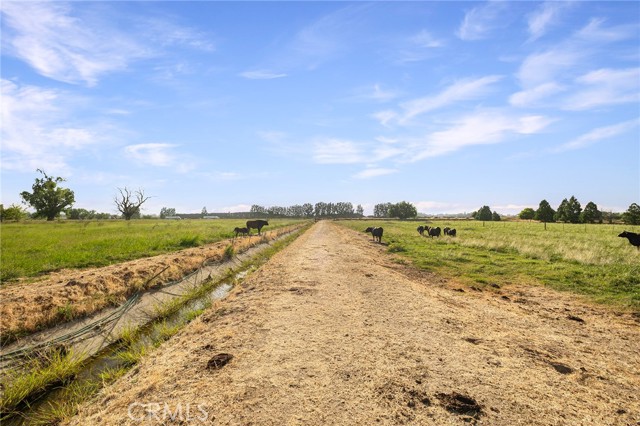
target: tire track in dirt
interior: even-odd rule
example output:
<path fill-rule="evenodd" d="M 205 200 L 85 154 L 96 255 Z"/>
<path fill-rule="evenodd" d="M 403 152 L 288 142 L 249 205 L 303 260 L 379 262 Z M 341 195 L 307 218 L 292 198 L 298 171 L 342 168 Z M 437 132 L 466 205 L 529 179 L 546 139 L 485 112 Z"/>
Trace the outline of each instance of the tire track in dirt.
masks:
<path fill-rule="evenodd" d="M 636 324 L 547 289 L 522 290 L 519 304 L 482 293 L 453 291 L 434 280 L 394 264 L 383 248 L 365 236 L 322 220 L 272 259 L 223 300 L 142 362 L 140 366 L 100 394 L 99 399 L 83 407 L 71 424 L 164 424 L 166 411 L 145 417 L 140 410 L 150 403 L 168 407 L 175 414 L 177 407 L 198 406 L 207 411 L 206 422 L 200 411 L 183 420 L 183 424 L 259 425 L 392 424 L 448 424 L 529 425 L 533 424 L 634 425 L 640 420 L 640 331 Z M 216 354 L 231 354 L 230 362 L 218 369 L 206 368 Z M 584 322 L 567 319 L 566 311 L 579 313 Z"/>

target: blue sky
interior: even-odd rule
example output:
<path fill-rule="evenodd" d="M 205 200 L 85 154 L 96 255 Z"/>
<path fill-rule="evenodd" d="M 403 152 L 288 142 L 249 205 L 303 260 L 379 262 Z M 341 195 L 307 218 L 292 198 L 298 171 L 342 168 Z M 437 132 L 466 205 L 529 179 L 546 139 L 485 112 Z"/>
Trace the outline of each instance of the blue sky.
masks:
<path fill-rule="evenodd" d="M 2 203 L 20 203 L 19 192 L 30 189 L 39 169 L 67 179 L 65 186 L 75 190 L 76 207 L 116 213 L 113 200 L 118 188 L 142 189 L 152 197 L 145 205 L 144 214 L 158 214 L 163 205 L 182 212 L 247 211 L 252 203 L 265 206 L 346 201 L 363 205 L 368 214 L 378 202 L 411 201 L 424 213 L 473 211 L 486 204 L 501 213 L 516 213 L 547 198 L 553 207 L 574 194 L 583 205 L 592 200 L 603 210 L 623 211 L 640 197 L 640 2 L 130 2 L 2 2 L 2 124 L 1 169 Z"/>

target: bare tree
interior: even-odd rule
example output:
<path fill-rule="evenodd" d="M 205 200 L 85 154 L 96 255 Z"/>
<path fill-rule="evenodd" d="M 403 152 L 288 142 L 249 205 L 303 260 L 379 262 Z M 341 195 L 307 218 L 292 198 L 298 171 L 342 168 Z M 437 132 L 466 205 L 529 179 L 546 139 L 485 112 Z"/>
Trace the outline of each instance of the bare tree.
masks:
<path fill-rule="evenodd" d="M 120 195 L 117 195 L 113 198 L 117 208 L 122 214 L 126 220 L 130 220 L 135 215 L 140 212 L 140 208 L 143 203 L 147 201 L 150 197 L 145 195 L 143 190 L 139 189 L 134 192 L 126 187 L 124 188 L 118 188 Z"/>

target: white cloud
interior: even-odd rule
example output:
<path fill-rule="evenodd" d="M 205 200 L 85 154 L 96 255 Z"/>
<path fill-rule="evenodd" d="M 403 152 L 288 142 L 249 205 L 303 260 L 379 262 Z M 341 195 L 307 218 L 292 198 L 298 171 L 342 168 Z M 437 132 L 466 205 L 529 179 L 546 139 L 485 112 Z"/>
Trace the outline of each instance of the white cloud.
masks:
<path fill-rule="evenodd" d="M 595 108 L 603 106 L 635 102 L 640 102 L 640 68 L 631 68 L 629 69 L 602 69 L 590 72 L 580 77 L 576 81 L 581 84 L 573 95 L 567 98 L 563 106 L 567 110 L 582 110 Z"/>
<path fill-rule="evenodd" d="M 444 42 L 440 40 L 435 38 L 426 30 L 423 30 L 410 38 L 410 42 L 420 47 L 431 48 L 436 48 L 444 46 Z"/>
<path fill-rule="evenodd" d="M 489 86 L 501 80 L 503 76 L 495 75 L 480 77 L 482 78 L 460 80 L 454 83 L 436 95 L 415 99 L 401 104 L 401 107 L 404 111 L 402 115 L 398 120 L 400 124 L 405 124 L 414 117 L 449 105 L 457 102 L 475 99 L 479 98 L 488 93 Z"/>
<path fill-rule="evenodd" d="M 270 71 L 264 70 L 256 70 L 254 71 L 246 71 L 241 73 L 240 76 L 249 79 L 258 79 L 256 80 L 273 79 L 282 78 L 287 76 L 287 74 L 281 73 L 274 73 Z"/>
<path fill-rule="evenodd" d="M 207 51 L 215 50 L 213 44 L 202 35 L 188 28 L 184 28 L 159 19 L 146 19 L 128 26 L 129 31 L 125 32 L 116 23 L 130 17 L 110 15 L 110 9 L 102 8 L 99 13 L 87 3 L 80 7 L 73 3 L 51 2 L 24 2 L 11 1 L 2 3 L 3 33 L 3 50 L 27 63 L 40 74 L 52 79 L 74 84 L 95 85 L 103 75 L 126 70 L 133 62 L 161 55 L 164 48 L 180 45 Z"/>
<path fill-rule="evenodd" d="M 70 174 L 68 160 L 78 151 L 101 140 L 98 130 L 75 122 L 72 117 L 78 101 L 62 91 L 47 89 L 26 85 L 19 85 L 3 78 L 1 87 L 2 99 L 1 125 L 2 147 L 2 168 L 10 170 L 33 170 L 40 168 L 52 172 Z"/>
<path fill-rule="evenodd" d="M 548 82 L 535 86 L 532 88 L 515 93 L 509 97 L 509 102 L 510 104 L 517 107 L 524 107 L 537 106 L 543 100 L 553 95 L 562 92 L 566 88 L 554 82 Z"/>
<path fill-rule="evenodd" d="M 169 152 L 177 145 L 162 143 L 149 143 L 143 144 L 130 145 L 125 147 L 125 153 L 131 158 L 143 163 L 163 167 L 170 166 L 174 160 L 174 156 Z"/>
<path fill-rule="evenodd" d="M 387 127 L 391 121 L 392 120 L 398 117 L 398 115 L 395 111 L 389 110 L 383 110 L 385 111 L 380 111 L 373 114 L 372 117 L 379 121 L 381 125 Z"/>
<path fill-rule="evenodd" d="M 489 1 L 481 6 L 476 7 L 467 12 L 457 32 L 457 36 L 463 40 L 477 40 L 487 38 L 493 30 L 501 26 L 505 19 L 505 17 L 503 13 L 508 6 L 508 2 L 500 1 Z"/>
<path fill-rule="evenodd" d="M 533 115 L 514 117 L 502 112 L 490 111 L 480 111 L 464 117 L 456 122 L 448 129 L 432 133 L 414 147 L 415 154 L 411 156 L 410 161 L 417 161 L 423 159 L 447 154 L 470 146 L 494 144 L 502 142 L 510 135 L 526 135 L 538 133 L 552 121 L 544 117 Z"/>
<path fill-rule="evenodd" d="M 598 142 L 602 140 L 611 138 L 625 133 L 635 128 L 640 125 L 640 118 L 638 118 L 613 125 L 597 128 L 567 143 L 560 146 L 553 150 L 555 152 L 561 152 L 583 148 Z M 637 133 L 633 136 L 637 139 Z"/>
<path fill-rule="evenodd" d="M 329 138 L 330 139 L 319 140 L 315 142 L 313 149 L 313 158 L 316 163 L 325 164 L 349 164 L 365 162 L 367 160 L 360 145 L 352 141 Z"/>
<path fill-rule="evenodd" d="M 368 179 L 376 177 L 381 176 L 392 174 L 397 172 L 398 170 L 396 169 L 371 167 L 364 170 L 353 175 L 354 178 L 359 179 Z"/>
<path fill-rule="evenodd" d="M 2 13 L 7 30 L 3 30 L 4 45 L 9 53 L 25 61 L 39 73 L 50 78 L 70 83 L 84 82 L 88 85 L 94 85 L 100 76 L 106 73 L 125 69 L 131 61 L 150 56 L 150 51 L 123 33 L 107 28 L 101 28 L 95 23 L 84 22 L 79 18 L 72 16 L 71 6 L 67 4 L 48 2 L 44 3 L 28 2 L 3 2 Z"/>
<path fill-rule="evenodd" d="M 568 2 L 552 1 L 545 1 L 535 12 L 529 15 L 528 24 L 528 28 L 532 41 L 544 35 L 549 27 L 556 23 L 561 12 L 571 6 L 572 3 Z"/>

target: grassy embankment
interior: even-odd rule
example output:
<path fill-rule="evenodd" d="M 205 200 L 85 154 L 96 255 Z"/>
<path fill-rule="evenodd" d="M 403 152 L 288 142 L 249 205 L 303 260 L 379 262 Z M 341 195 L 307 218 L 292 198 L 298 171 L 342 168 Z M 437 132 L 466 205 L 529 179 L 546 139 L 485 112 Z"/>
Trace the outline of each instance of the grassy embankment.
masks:
<path fill-rule="evenodd" d="M 521 284 L 546 285 L 558 290 L 578 293 L 598 302 L 640 311 L 640 253 L 624 239 L 616 236 L 624 229 L 634 232 L 640 232 L 638 227 L 620 225 L 548 224 L 545 232 L 543 224 L 535 222 L 493 222 L 457 221 L 409 222 L 386 220 L 374 221 L 343 221 L 339 223 L 361 232 L 368 226 L 384 226 L 383 242 L 388 243 L 388 250 L 404 256 L 416 267 L 437 273 L 451 279 L 474 286 Z M 457 229 L 458 237 L 422 238 L 415 229 L 421 224 L 442 227 L 449 226 Z"/>
<path fill-rule="evenodd" d="M 19 223 L 3 223 L 1 227 L 1 250 L 0 279 L 3 283 L 20 278 L 33 278 L 46 273 L 63 269 L 98 267 L 140 258 L 152 256 L 227 239 L 234 236 L 232 230 L 236 227 L 245 227 L 245 219 L 220 219 L 218 220 L 193 220 L 71 221 L 48 222 L 42 221 L 30 221 Z M 292 219 L 275 219 L 263 230 L 270 230 L 300 222 Z M 252 229 L 254 235 L 258 232 Z"/>
<path fill-rule="evenodd" d="M 157 308 L 156 317 L 150 324 L 126 329 L 121 335 L 119 341 L 104 363 L 110 367 L 101 370 L 99 374 L 83 378 L 79 373 L 86 366 L 71 354 L 63 355 L 53 352 L 44 360 L 33 359 L 30 366 L 25 366 L 23 371 L 16 371 L 3 378 L 2 385 L 4 391 L 0 397 L 0 424 L 4 417 L 23 416 L 26 424 L 41 425 L 59 424 L 75 415 L 80 404 L 94 397 L 101 388 L 114 381 L 136 365 L 153 350 L 170 338 L 211 306 L 211 300 L 207 300 L 196 308 L 188 308 L 189 302 L 204 297 L 219 284 L 229 280 L 237 284 L 239 272 L 251 273 L 256 270 L 273 256 L 301 235 L 308 227 L 304 227 L 294 233 L 274 242 L 266 249 L 246 261 L 235 271 L 215 281 L 211 280 L 182 296 L 168 302 Z M 34 409 L 22 413 L 16 408 L 38 393 L 43 394 L 53 383 L 61 383 L 55 397 Z"/>

